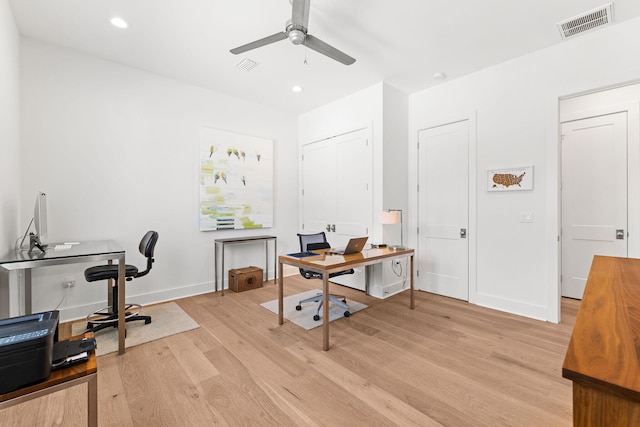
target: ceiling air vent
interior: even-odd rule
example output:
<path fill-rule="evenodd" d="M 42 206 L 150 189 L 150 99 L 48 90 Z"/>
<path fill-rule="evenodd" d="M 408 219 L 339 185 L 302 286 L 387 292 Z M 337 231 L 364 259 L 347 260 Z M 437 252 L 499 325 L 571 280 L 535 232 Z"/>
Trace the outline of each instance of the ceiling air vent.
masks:
<path fill-rule="evenodd" d="M 560 32 L 563 39 L 566 39 L 605 25 L 611 24 L 613 21 L 613 3 L 609 3 L 607 4 L 579 15 L 557 23 Z"/>
<path fill-rule="evenodd" d="M 236 65 L 237 68 L 247 71 L 247 72 L 250 71 L 258 65 L 258 63 L 252 60 L 245 58 L 237 64 Z"/>
<path fill-rule="evenodd" d="M 613 21 L 613 3 L 607 3 L 605 5 L 565 20 L 557 23 L 558 27 L 563 40 L 575 36 L 602 26 L 611 24 Z"/>

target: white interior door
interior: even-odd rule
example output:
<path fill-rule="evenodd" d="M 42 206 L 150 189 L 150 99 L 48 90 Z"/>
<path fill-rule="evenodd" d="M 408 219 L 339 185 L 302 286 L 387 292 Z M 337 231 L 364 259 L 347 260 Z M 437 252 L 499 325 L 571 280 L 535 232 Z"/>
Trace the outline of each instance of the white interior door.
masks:
<path fill-rule="evenodd" d="M 331 234 L 331 244 L 337 247 L 345 247 L 350 238 L 367 236 L 371 227 L 373 203 L 372 194 L 372 154 L 365 130 L 347 134 L 334 138 L 336 154 L 336 173 L 335 204 L 336 208 L 334 220 L 335 228 Z"/>
<path fill-rule="evenodd" d="M 418 180 L 419 184 L 418 199 L 419 218 L 418 251 L 418 289 L 464 300 L 469 299 L 469 247 L 467 238 L 469 215 L 469 126 L 466 120 L 419 131 L 418 158 Z"/>
<path fill-rule="evenodd" d="M 562 240 L 561 263 L 562 267 L 561 282 L 563 296 L 581 299 L 594 255 L 605 255 L 623 257 L 628 257 L 627 230 L 627 112 L 605 115 L 562 123 Z"/>
<path fill-rule="evenodd" d="M 336 248 L 345 247 L 351 237 L 367 236 L 371 227 L 373 207 L 372 186 L 372 152 L 366 130 L 360 130 L 303 146 L 302 178 L 302 221 L 304 234 L 324 231 L 331 246 Z M 364 268 L 356 269 L 355 274 L 335 277 L 332 281 L 361 290 L 365 289 L 365 279 Z"/>
<path fill-rule="evenodd" d="M 337 181 L 336 173 L 335 150 L 335 145 L 322 142 L 308 144 L 303 146 L 303 158 L 302 177 L 303 181 L 302 208 L 303 217 L 302 221 L 304 233 L 315 233 L 323 231 L 328 234 L 327 225 L 331 224 L 335 217 L 336 205 L 333 200 Z"/>

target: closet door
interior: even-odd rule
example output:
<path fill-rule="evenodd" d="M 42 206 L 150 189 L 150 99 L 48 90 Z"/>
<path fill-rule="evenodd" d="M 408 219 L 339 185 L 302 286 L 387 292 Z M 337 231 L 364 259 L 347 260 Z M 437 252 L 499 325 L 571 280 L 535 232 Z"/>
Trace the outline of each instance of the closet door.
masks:
<path fill-rule="evenodd" d="M 335 145 L 323 142 L 303 145 L 302 170 L 302 178 L 303 182 L 302 193 L 302 211 L 303 215 L 302 222 L 303 233 L 308 234 L 325 231 L 329 237 L 327 226 L 333 223 L 335 216 L 335 200 L 336 178 Z"/>
<path fill-rule="evenodd" d="M 335 138 L 336 167 L 335 210 L 333 224 L 335 224 L 335 232 L 332 228 L 331 239 L 332 246 L 340 247 L 346 246 L 350 238 L 368 236 L 372 221 L 372 155 L 368 139 L 364 131 L 359 131 L 340 136 Z"/>
<path fill-rule="evenodd" d="M 335 248 L 345 247 L 350 238 L 368 236 L 371 229 L 373 214 L 372 179 L 372 151 L 365 129 L 332 138 L 304 145 L 302 151 L 302 233 L 311 233 L 324 231 L 330 244 Z M 342 276 L 334 279 L 337 283 L 364 290 L 364 268 L 352 275 Z"/>
<path fill-rule="evenodd" d="M 350 238 L 368 235 L 372 219 L 372 161 L 371 148 L 365 131 L 363 130 L 308 144 L 303 146 L 302 169 L 302 226 L 304 234 L 325 231 L 328 240 L 334 248 L 345 246 Z"/>

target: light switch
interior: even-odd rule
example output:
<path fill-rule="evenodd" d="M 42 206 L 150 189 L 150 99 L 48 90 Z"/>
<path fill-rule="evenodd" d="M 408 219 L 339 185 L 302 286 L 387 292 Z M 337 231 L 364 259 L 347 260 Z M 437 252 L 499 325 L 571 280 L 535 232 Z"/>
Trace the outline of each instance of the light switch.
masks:
<path fill-rule="evenodd" d="M 520 222 L 523 223 L 532 223 L 533 221 L 533 216 L 532 212 L 520 212 Z"/>

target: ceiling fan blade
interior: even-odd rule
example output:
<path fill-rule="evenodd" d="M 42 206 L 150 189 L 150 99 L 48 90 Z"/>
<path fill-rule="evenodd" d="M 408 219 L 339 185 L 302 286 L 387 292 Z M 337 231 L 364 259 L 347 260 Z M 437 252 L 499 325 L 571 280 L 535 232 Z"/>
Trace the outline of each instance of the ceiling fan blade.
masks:
<path fill-rule="evenodd" d="M 287 38 L 287 32 L 280 32 L 275 34 L 274 34 L 241 46 L 235 48 L 230 50 L 230 52 L 237 55 L 238 54 L 261 47 L 270 44 L 283 40 Z"/>
<path fill-rule="evenodd" d="M 349 65 L 353 64 L 356 60 L 348 55 L 337 49 L 331 46 L 314 36 L 307 34 L 305 40 L 305 44 L 308 48 L 312 49 L 341 63 L 345 65 Z"/>
<path fill-rule="evenodd" d="M 308 27 L 309 16 L 310 4 L 310 0 L 293 0 L 292 5 L 292 24 L 301 26 L 307 29 Z"/>

